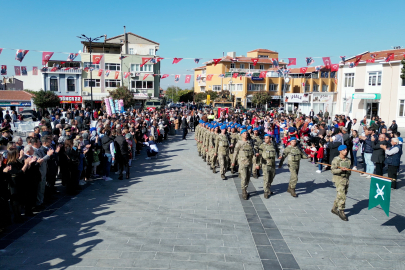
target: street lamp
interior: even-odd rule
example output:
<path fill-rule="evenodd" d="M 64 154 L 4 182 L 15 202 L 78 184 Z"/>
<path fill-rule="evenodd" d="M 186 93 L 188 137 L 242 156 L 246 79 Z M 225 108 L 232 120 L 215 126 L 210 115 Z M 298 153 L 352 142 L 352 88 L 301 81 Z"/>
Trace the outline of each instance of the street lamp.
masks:
<path fill-rule="evenodd" d="M 91 68 L 92 60 L 91 56 L 92 50 L 92 42 L 98 41 L 99 39 L 104 37 L 104 35 L 95 38 L 87 37 L 86 35 L 82 34 L 81 36 L 76 36 L 80 39 L 81 39 L 85 40 L 89 42 L 89 50 L 88 50 L 90 54 L 90 69 L 89 67 L 90 73 L 90 78 L 91 96 L 91 109 L 95 108 L 94 107 L 93 104 L 93 91 L 92 72 Z"/>

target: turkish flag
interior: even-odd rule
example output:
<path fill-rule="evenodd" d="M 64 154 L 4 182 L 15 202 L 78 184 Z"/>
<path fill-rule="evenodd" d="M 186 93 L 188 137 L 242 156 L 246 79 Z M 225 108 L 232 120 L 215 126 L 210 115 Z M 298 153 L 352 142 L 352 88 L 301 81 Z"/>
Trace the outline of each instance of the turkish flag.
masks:
<path fill-rule="evenodd" d="M 259 77 L 260 78 L 265 78 L 267 73 L 267 71 L 261 71 Z"/>
<path fill-rule="evenodd" d="M 232 76 L 233 78 L 237 78 L 239 73 L 233 73 Z"/>
<path fill-rule="evenodd" d="M 63 61 L 59 63 L 63 64 L 62 65 L 66 63 L 66 62 Z"/>
<path fill-rule="evenodd" d="M 43 52 L 42 55 L 42 65 L 46 65 L 52 56 L 53 56 L 54 52 Z"/>
<path fill-rule="evenodd" d="M 20 66 L 16 66 L 14 67 L 15 71 L 15 76 L 21 76 L 21 73 Z"/>
<path fill-rule="evenodd" d="M 165 58 L 158 57 L 157 59 L 156 57 L 156 63 L 158 63 Z"/>
<path fill-rule="evenodd" d="M 33 73 L 31 74 L 35 75 L 38 75 L 38 67 L 34 66 L 33 69 Z"/>
<path fill-rule="evenodd" d="M 386 57 L 385 61 L 388 62 L 394 59 L 394 53 L 387 53 L 387 57 Z"/>
<path fill-rule="evenodd" d="M 211 81 L 211 80 L 213 76 L 214 75 L 209 74 L 211 75 L 207 75 L 206 79 L 207 81 Z"/>
<path fill-rule="evenodd" d="M 120 72 L 121 71 L 116 71 L 115 74 L 114 78 L 117 79 L 118 79 Z"/>
<path fill-rule="evenodd" d="M 1 47 L 0 50 L 0 54 L 1 54 L 3 49 Z"/>
<path fill-rule="evenodd" d="M 252 61 L 254 66 L 256 66 L 256 65 L 259 60 L 258 58 L 252 58 L 251 61 Z"/>
<path fill-rule="evenodd" d="M 191 75 L 187 75 L 186 74 L 185 83 L 190 83 L 191 77 Z"/>
<path fill-rule="evenodd" d="M 93 64 L 100 64 L 101 58 L 102 60 L 102 55 L 93 55 L 92 59 L 93 57 Z"/>
<path fill-rule="evenodd" d="M 330 57 L 322 57 L 324 63 L 326 68 L 329 69 L 330 69 L 331 64 L 331 60 Z"/>
<path fill-rule="evenodd" d="M 163 74 L 161 78 L 162 79 L 169 77 L 169 74 Z"/>
<path fill-rule="evenodd" d="M 307 71 L 308 67 L 301 67 L 300 69 L 300 73 L 305 74 Z"/>
<path fill-rule="evenodd" d="M 142 57 L 142 62 L 140 66 L 141 67 L 143 67 L 146 63 L 150 61 L 151 58 L 146 58 Z"/>
<path fill-rule="evenodd" d="M 214 67 L 215 66 L 223 59 L 213 59 L 214 63 Z"/>
<path fill-rule="evenodd" d="M 332 72 L 340 70 L 339 69 L 339 64 L 332 64 L 331 66 L 331 70 Z"/>
<path fill-rule="evenodd" d="M 356 67 L 359 63 L 362 57 L 362 55 L 357 55 L 355 58 L 354 66 L 355 65 Z"/>
<path fill-rule="evenodd" d="M 296 58 L 288 58 L 289 62 L 288 66 L 292 65 L 296 65 Z"/>
<path fill-rule="evenodd" d="M 370 58 L 372 59 L 368 59 L 367 58 L 366 63 L 375 63 L 375 58 Z"/>
<path fill-rule="evenodd" d="M 130 74 L 130 72 L 124 72 L 124 78 L 126 79 Z"/>
<path fill-rule="evenodd" d="M 70 67 L 65 68 L 66 71 L 72 68 Z M 101 76 L 100 74 L 99 76 Z"/>
<path fill-rule="evenodd" d="M 57 67 L 53 67 L 51 70 L 51 72 L 55 72 L 57 69 Z"/>
<path fill-rule="evenodd" d="M 103 69 L 99 69 L 98 72 L 98 76 L 101 76 L 103 72 Z"/>
<path fill-rule="evenodd" d="M 176 64 L 180 62 L 183 58 L 173 58 L 173 60 L 172 64 Z"/>
<path fill-rule="evenodd" d="M 142 80 L 145 80 L 149 75 L 150 74 L 145 74 Z"/>

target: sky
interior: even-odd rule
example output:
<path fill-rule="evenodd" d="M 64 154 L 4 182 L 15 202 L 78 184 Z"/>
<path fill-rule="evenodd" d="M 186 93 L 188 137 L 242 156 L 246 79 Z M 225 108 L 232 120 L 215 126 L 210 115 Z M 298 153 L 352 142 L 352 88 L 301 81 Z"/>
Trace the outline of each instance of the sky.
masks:
<path fill-rule="evenodd" d="M 128 31 L 154 41 L 160 43 L 159 56 L 165 58 L 205 58 L 198 65 L 191 59 L 183 59 L 180 63 L 172 65 L 172 60 L 162 60 L 161 72 L 169 74 L 181 74 L 180 83 L 174 84 L 174 75 L 160 81 L 162 89 L 172 85 L 192 89 L 192 83 L 184 84 L 185 74 L 193 74 L 192 69 L 203 65 L 203 61 L 222 57 L 223 53 L 234 51 L 238 55 L 245 55 L 249 51 L 260 48 L 277 51 L 280 58 L 297 57 L 297 67 L 305 67 L 305 57 L 319 57 L 330 56 L 334 64 L 339 62 L 339 56 L 352 56 L 367 51 L 391 50 L 393 46 L 405 46 L 405 36 L 403 32 L 403 1 L 387 0 L 383 2 L 374 0 L 338 1 L 315 0 L 307 1 L 241 1 L 237 0 L 229 1 L 208 0 L 204 1 L 124 1 L 120 0 L 110 1 L 100 0 L 76 1 L 20 0 L 16 2 L 10 1 L 2 1 L 2 18 L 3 24 L 0 48 L 4 48 L 0 56 L 0 65 L 8 65 L 8 75 L 14 75 L 14 66 L 27 66 L 29 71 L 34 66 L 41 66 L 41 53 L 32 50 L 59 52 L 77 52 L 82 49 L 78 35 L 84 34 L 91 37 L 96 37 L 105 34 L 110 37 L 122 34 L 124 24 Z M 15 51 L 6 48 L 31 50 L 26 56 L 22 63 L 15 60 Z M 63 60 L 67 58 L 67 54 L 54 53 L 53 60 Z M 314 65 L 322 65 L 322 58 L 314 58 Z M 10 26 L 5 27 L 4 21 Z"/>

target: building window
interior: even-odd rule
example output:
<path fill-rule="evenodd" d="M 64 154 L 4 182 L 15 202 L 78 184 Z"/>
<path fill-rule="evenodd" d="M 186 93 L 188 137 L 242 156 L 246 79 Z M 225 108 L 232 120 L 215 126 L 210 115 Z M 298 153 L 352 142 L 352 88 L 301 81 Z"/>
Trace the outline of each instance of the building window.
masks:
<path fill-rule="evenodd" d="M 335 78 L 336 73 L 337 72 L 334 71 L 330 72 L 330 78 Z"/>
<path fill-rule="evenodd" d="M 87 68 L 85 67 L 89 68 L 91 67 L 95 69 L 100 69 L 100 64 L 93 64 L 89 62 L 84 62 L 84 68 Z"/>
<path fill-rule="evenodd" d="M 249 69 L 255 69 L 255 66 L 253 64 L 249 64 Z"/>
<path fill-rule="evenodd" d="M 269 87 L 269 91 L 278 91 L 278 84 L 270 84 Z"/>
<path fill-rule="evenodd" d="M 206 70 L 202 70 L 201 74 L 204 75 L 206 74 Z"/>
<path fill-rule="evenodd" d="M 284 84 L 284 86 L 285 92 L 289 92 L 290 90 L 290 85 L 288 84 Z"/>
<path fill-rule="evenodd" d="M 67 91 L 70 91 L 74 92 L 76 90 L 75 87 L 75 79 L 72 77 L 68 77 L 67 80 Z"/>
<path fill-rule="evenodd" d="M 129 48 L 129 54 L 134 54 L 134 49 L 133 48 Z"/>
<path fill-rule="evenodd" d="M 325 71 L 326 72 L 321 72 L 321 78 L 328 78 L 329 76 L 329 72 Z"/>
<path fill-rule="evenodd" d="M 229 91 L 242 91 L 243 85 L 244 84 L 229 84 L 228 87 Z"/>
<path fill-rule="evenodd" d="M 244 64 L 240 64 L 240 68 L 243 69 L 245 68 L 245 65 Z"/>
<path fill-rule="evenodd" d="M 131 88 L 134 89 L 153 89 L 154 87 L 154 82 L 152 81 L 136 81 L 132 80 L 131 83 Z"/>
<path fill-rule="evenodd" d="M 258 58 L 269 58 L 269 56 L 267 55 L 258 55 Z"/>
<path fill-rule="evenodd" d="M 402 79 L 402 83 L 401 86 L 405 86 L 405 79 Z"/>
<path fill-rule="evenodd" d="M 265 84 L 248 84 L 248 91 L 264 91 L 265 89 Z"/>
<path fill-rule="evenodd" d="M 405 109 L 404 111 L 405 104 L 405 100 L 399 100 L 399 115 L 400 117 L 404 117 L 405 115 Z"/>
<path fill-rule="evenodd" d="M 119 71 L 121 70 L 120 68 L 120 64 L 112 63 L 106 63 L 105 66 L 105 70 L 115 71 Z"/>
<path fill-rule="evenodd" d="M 262 70 L 264 70 L 264 65 L 259 65 L 259 69 Z"/>
<path fill-rule="evenodd" d="M 354 73 L 346 73 L 345 76 L 345 80 L 344 87 L 354 87 Z"/>
<path fill-rule="evenodd" d="M 213 85 L 213 91 L 221 91 L 221 85 Z"/>
<path fill-rule="evenodd" d="M 311 73 L 311 77 L 313 78 L 317 78 L 315 79 L 319 78 L 319 73 L 317 72 L 313 73 Z"/>
<path fill-rule="evenodd" d="M 230 68 L 235 68 L 235 63 L 231 63 L 230 66 Z"/>
<path fill-rule="evenodd" d="M 54 77 L 54 76 L 50 78 L 50 91 L 58 91 L 58 81 L 57 77 Z"/>
<path fill-rule="evenodd" d="M 91 79 L 93 80 L 88 79 L 84 79 L 84 87 L 99 87 L 101 86 L 100 79 Z"/>
<path fill-rule="evenodd" d="M 153 65 L 151 64 L 145 64 L 145 65 L 141 67 L 140 64 L 131 64 L 131 71 L 134 72 L 153 72 Z"/>
<path fill-rule="evenodd" d="M 155 55 L 155 49 L 149 49 L 149 55 Z"/>
<path fill-rule="evenodd" d="M 105 87 L 109 88 L 113 88 L 120 87 L 120 80 L 110 79 L 106 79 L 105 82 Z"/>
<path fill-rule="evenodd" d="M 369 81 L 368 85 L 371 86 L 381 85 L 381 80 L 382 72 L 370 72 L 369 75 Z"/>
<path fill-rule="evenodd" d="M 200 90 L 201 92 L 205 92 L 206 87 L 204 86 L 200 86 Z"/>
<path fill-rule="evenodd" d="M 328 85 L 322 85 L 322 92 L 328 92 Z"/>
<path fill-rule="evenodd" d="M 307 83 L 305 85 L 304 91 L 306 92 L 310 92 L 310 85 L 311 84 Z"/>
<path fill-rule="evenodd" d="M 319 85 L 317 84 L 313 84 L 313 92 L 319 92 Z"/>

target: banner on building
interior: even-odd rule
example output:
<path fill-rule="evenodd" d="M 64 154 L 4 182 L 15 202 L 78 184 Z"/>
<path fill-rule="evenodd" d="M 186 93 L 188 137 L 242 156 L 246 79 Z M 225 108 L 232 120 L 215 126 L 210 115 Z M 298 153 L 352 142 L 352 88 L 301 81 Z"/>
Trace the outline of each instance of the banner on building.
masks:
<path fill-rule="evenodd" d="M 124 79 L 128 78 L 128 77 L 130 74 L 130 72 L 124 72 Z"/>
<path fill-rule="evenodd" d="M 27 72 L 27 67 L 25 66 L 21 66 L 21 75 L 23 76 L 27 76 L 28 75 Z"/>
<path fill-rule="evenodd" d="M 14 67 L 15 71 L 15 76 L 21 76 L 21 73 L 20 66 L 16 66 Z"/>
<path fill-rule="evenodd" d="M 325 68 L 330 69 L 332 62 L 331 64 L 331 60 L 330 57 L 322 57 L 325 67 Z"/>
<path fill-rule="evenodd" d="M 285 102 L 288 103 L 309 103 L 309 94 L 307 93 L 293 93 L 291 94 L 285 94 Z"/>
<path fill-rule="evenodd" d="M 119 78 L 120 71 L 115 71 L 115 75 L 114 78 L 117 79 Z"/>
<path fill-rule="evenodd" d="M 81 104 L 82 102 L 82 97 L 80 96 L 58 96 L 60 100 L 60 103 L 65 104 L 65 103 L 72 104 Z"/>
<path fill-rule="evenodd" d="M 150 74 L 145 74 L 142 80 L 145 80 L 149 75 Z"/>
<path fill-rule="evenodd" d="M 186 75 L 185 79 L 185 83 L 190 83 L 191 79 L 191 75 Z"/>
<path fill-rule="evenodd" d="M 38 67 L 34 66 L 33 69 L 33 75 L 38 75 Z"/>
<path fill-rule="evenodd" d="M 99 69 L 98 72 L 98 76 L 100 76 L 101 78 L 103 71 L 103 69 Z"/>
<path fill-rule="evenodd" d="M 93 62 L 91 63 L 96 64 L 100 64 L 101 58 L 102 60 L 102 55 L 93 55 L 92 58 Z"/>
<path fill-rule="evenodd" d="M 383 178 L 377 177 L 372 176 L 371 179 L 370 183 L 369 198 L 369 204 L 368 208 L 369 210 L 379 205 L 380 205 L 382 209 L 386 214 L 388 217 L 389 215 L 390 202 L 391 184 L 391 180 Z"/>

